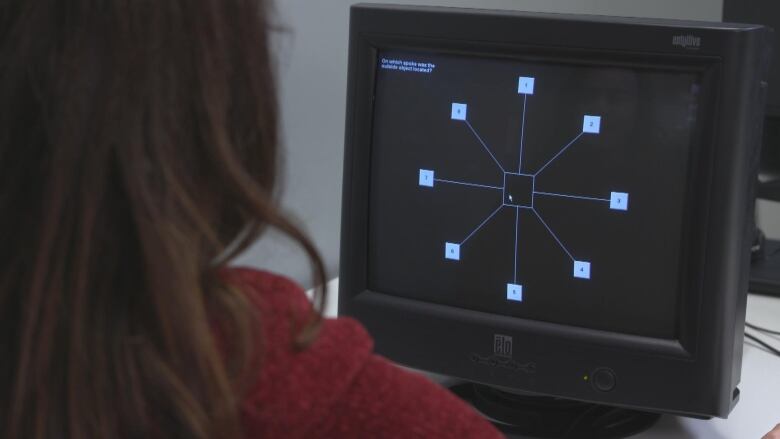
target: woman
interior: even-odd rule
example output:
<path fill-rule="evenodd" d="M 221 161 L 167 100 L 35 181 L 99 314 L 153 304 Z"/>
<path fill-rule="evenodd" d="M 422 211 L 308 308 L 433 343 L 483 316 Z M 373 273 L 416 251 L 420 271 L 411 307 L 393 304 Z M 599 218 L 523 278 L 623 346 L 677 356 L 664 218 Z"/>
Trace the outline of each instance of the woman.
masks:
<path fill-rule="evenodd" d="M 285 437 L 499 437 L 496 431 L 470 408 L 423 378 L 404 372 L 371 353 L 371 340 L 353 320 L 324 321 L 294 284 L 266 272 L 226 269 L 227 263 L 271 226 L 297 240 L 310 257 L 316 284 L 325 284 L 323 265 L 309 239 L 279 211 L 274 195 L 278 151 L 277 108 L 273 61 L 269 51 L 269 13 L 261 0 L 34 0 L 5 0 L 0 5 L 0 245 L 0 435 L 5 438 L 226 438 Z"/>

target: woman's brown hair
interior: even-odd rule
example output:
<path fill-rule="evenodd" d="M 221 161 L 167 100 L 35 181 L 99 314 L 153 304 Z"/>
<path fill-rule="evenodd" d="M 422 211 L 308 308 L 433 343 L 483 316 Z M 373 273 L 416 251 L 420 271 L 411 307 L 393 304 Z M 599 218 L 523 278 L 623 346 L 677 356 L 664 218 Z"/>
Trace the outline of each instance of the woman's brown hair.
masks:
<path fill-rule="evenodd" d="M 265 227 L 276 227 L 302 245 L 312 261 L 315 284 L 325 284 L 324 267 L 309 239 L 278 210 L 274 195 L 278 155 L 277 102 L 269 40 L 270 20 L 266 2 L 255 0 L 4 0 L 0 5 L 0 435 L 9 439 L 78 438 L 240 438 L 239 406 L 252 349 L 255 320 L 241 292 L 227 286 L 220 276 L 227 262 L 253 242 Z M 298 340 L 304 345 L 318 318 L 314 315 Z"/>

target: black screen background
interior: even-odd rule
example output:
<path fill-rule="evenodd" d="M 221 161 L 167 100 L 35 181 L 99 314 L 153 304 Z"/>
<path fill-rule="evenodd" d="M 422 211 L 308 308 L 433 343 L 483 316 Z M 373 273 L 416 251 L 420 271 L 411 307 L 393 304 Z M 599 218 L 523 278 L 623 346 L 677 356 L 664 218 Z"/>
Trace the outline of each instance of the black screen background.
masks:
<path fill-rule="evenodd" d="M 380 51 L 379 58 L 411 60 L 436 64 L 431 74 L 377 69 L 371 161 L 368 252 L 369 290 L 474 310 L 583 327 L 662 338 L 676 337 L 680 255 L 689 152 L 697 112 L 698 74 L 658 69 L 592 66 L 389 51 Z M 464 123 L 450 120 L 452 102 L 468 103 L 468 119 L 507 172 L 518 172 L 523 96 L 517 93 L 518 76 L 535 77 L 534 94 L 527 97 L 522 173 L 535 173 L 581 131 L 583 115 L 601 115 L 600 135 L 584 135 L 536 178 L 536 190 L 608 198 L 611 191 L 629 193 L 629 211 L 610 210 L 607 203 L 548 197 L 535 197 L 535 208 L 576 259 L 591 262 L 591 280 L 573 278 L 571 260 L 532 212 L 520 209 L 516 283 L 523 284 L 523 302 L 506 300 L 506 283 L 514 283 L 515 208 L 503 208 L 461 248 L 460 262 L 444 259 L 444 243 L 461 241 L 501 204 L 502 192 L 440 183 L 431 188 L 418 185 L 419 169 L 432 169 L 439 178 L 502 186 L 502 172 Z"/>

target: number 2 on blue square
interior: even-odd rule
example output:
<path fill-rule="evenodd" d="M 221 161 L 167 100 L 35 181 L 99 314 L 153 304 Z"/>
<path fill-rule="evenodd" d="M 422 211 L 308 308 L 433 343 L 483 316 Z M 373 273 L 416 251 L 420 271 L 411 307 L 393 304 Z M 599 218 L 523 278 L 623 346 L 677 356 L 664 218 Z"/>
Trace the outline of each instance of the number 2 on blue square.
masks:
<path fill-rule="evenodd" d="M 600 133 L 600 128 L 601 116 L 585 115 L 583 121 L 583 132 L 586 133 L 596 134 Z"/>

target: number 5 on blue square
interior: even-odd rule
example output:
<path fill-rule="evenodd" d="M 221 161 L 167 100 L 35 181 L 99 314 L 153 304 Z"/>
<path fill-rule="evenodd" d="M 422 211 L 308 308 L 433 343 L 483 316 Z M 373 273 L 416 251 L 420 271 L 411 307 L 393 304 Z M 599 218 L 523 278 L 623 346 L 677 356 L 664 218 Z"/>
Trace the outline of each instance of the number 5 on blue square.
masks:
<path fill-rule="evenodd" d="M 507 284 L 507 300 L 511 301 L 522 302 L 523 300 L 523 289 L 522 285 L 515 284 Z"/>

